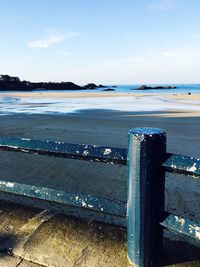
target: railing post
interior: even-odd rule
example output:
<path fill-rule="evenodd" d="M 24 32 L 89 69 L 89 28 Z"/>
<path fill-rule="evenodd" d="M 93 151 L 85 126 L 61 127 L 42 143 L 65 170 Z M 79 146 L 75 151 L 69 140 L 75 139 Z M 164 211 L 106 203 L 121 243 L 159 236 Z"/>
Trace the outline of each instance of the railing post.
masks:
<path fill-rule="evenodd" d="M 128 196 L 127 219 L 128 243 L 128 258 L 131 265 L 141 267 L 146 267 L 155 266 L 155 264 L 158 260 L 162 245 L 163 230 L 158 224 L 162 219 L 164 211 L 164 189 L 165 177 L 161 167 L 161 162 L 166 152 L 166 135 L 164 131 L 160 129 L 150 128 L 136 128 L 129 132 L 128 164 L 129 171 L 128 186 Z"/>

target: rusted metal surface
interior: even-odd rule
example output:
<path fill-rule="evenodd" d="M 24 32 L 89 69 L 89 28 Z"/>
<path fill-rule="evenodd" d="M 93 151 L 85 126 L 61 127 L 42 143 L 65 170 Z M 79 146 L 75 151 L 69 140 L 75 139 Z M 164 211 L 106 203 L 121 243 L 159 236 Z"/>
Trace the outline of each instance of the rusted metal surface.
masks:
<path fill-rule="evenodd" d="M 167 153 L 166 156 L 167 159 L 165 161 L 162 165 L 167 172 L 176 173 L 193 176 L 193 177 L 200 178 L 200 159 L 195 158 L 191 157 L 173 154 Z"/>
<path fill-rule="evenodd" d="M 189 220 L 190 219 L 180 217 L 176 215 L 170 214 L 169 214 L 164 221 L 160 223 L 162 226 L 169 230 L 174 232 L 185 236 L 189 238 L 194 238 L 194 239 L 199 241 L 200 243 L 200 223 L 195 221 Z"/>
<path fill-rule="evenodd" d="M 92 145 L 77 144 L 73 144 L 61 142 L 46 141 L 34 140 L 23 138 L 12 138 L 0 137 L 0 149 L 8 151 L 20 152 L 36 154 L 45 155 L 75 159 L 107 163 L 123 165 L 127 165 L 127 149 L 123 148 L 108 147 Z"/>
<path fill-rule="evenodd" d="M 113 200 L 99 197 L 80 193 L 66 192 L 65 191 L 48 188 L 35 186 L 31 185 L 17 183 L 9 181 L 0 180 L 0 191 L 19 195 L 28 197 L 35 198 L 68 205 L 76 207 L 88 209 L 94 211 L 121 217 L 126 217 L 126 202 L 118 200 Z"/>

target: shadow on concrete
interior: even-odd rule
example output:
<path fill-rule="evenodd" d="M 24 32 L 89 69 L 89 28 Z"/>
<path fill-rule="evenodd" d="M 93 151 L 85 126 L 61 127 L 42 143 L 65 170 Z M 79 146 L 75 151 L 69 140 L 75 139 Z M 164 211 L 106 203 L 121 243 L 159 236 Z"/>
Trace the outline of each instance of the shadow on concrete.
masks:
<path fill-rule="evenodd" d="M 4 255 L 9 255 L 13 256 L 13 250 L 18 242 L 18 237 L 16 235 L 8 233 L 9 234 L 1 234 L 0 237 L 0 258 L 4 257 Z"/>
<path fill-rule="evenodd" d="M 88 244 L 88 248 L 90 251 L 90 239 L 94 246 L 98 246 L 99 242 L 103 244 L 107 244 L 108 239 L 112 247 L 112 242 L 121 242 L 125 245 L 122 245 L 123 249 L 123 254 L 126 254 L 126 230 L 125 228 L 114 227 L 110 225 L 94 221 L 88 222 L 84 220 L 73 217 L 67 216 L 62 214 L 58 214 L 54 219 L 49 222 L 53 225 L 51 226 L 54 230 L 56 225 L 64 224 L 66 228 L 70 228 L 70 232 L 73 232 L 73 227 L 75 232 L 80 232 L 80 239 L 82 234 L 87 239 L 89 236 Z M 163 266 L 196 267 L 200 266 L 200 247 L 195 246 L 190 244 L 183 241 L 171 241 L 165 238 L 163 252 L 161 256 L 161 261 L 158 266 L 160 267 Z M 0 258 L 6 257 L 7 254 L 13 256 L 13 250 L 17 245 L 19 241 L 20 237 L 11 233 L 8 233 L 0 235 Z M 106 250 L 112 250 L 112 248 L 105 247 L 102 250 L 101 258 L 106 257 Z M 45 236 L 47 231 L 51 227 L 47 227 L 45 231 L 41 229 L 41 233 L 44 232 L 41 236 Z M 126 264 L 126 255 L 124 256 L 123 264 Z M 64 236 L 69 236 L 67 230 L 64 234 Z M 79 238 L 74 235 L 75 241 L 77 238 L 77 243 Z M 92 237 L 96 236 L 96 240 L 95 243 Z M 60 232 L 63 226 L 62 226 L 60 230 L 58 226 L 58 231 Z M 109 265 L 105 266 L 113 267 Z M 89 231 L 90 235 L 87 234 Z M 35 247 L 36 251 L 38 249 Z M 55 233 L 51 232 L 55 235 Z"/>
<path fill-rule="evenodd" d="M 163 248 L 163 252 L 161 257 L 161 261 L 159 265 L 160 267 L 163 266 L 188 266 L 186 267 L 193 266 L 200 266 L 200 247 L 193 245 L 190 244 L 184 241 L 173 241 L 166 238 L 164 240 Z"/>

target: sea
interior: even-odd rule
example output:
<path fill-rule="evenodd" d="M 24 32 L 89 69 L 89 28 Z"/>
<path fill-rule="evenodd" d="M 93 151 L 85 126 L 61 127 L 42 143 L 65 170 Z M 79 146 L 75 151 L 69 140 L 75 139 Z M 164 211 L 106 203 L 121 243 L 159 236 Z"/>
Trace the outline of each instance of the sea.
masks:
<path fill-rule="evenodd" d="M 200 92 L 200 83 L 198 84 L 145 84 L 145 85 L 153 87 L 160 86 L 166 86 L 177 87 L 174 89 L 161 89 L 139 90 L 135 90 L 143 85 L 139 84 L 127 85 L 106 85 L 106 88 L 99 88 L 92 90 L 87 90 L 88 92 L 91 91 L 102 91 L 107 88 L 110 88 L 115 89 L 116 92 L 120 92 L 124 93 L 131 92 L 131 91 L 135 93 L 141 94 L 142 93 L 169 94 L 186 94 L 190 92 L 195 94 L 199 94 Z"/>
<path fill-rule="evenodd" d="M 171 98 L 168 96 L 185 94 L 192 95 L 200 95 L 200 84 L 162 84 L 164 86 L 176 86 L 176 89 L 134 90 L 142 85 L 109 85 L 105 88 L 99 88 L 92 90 L 63 91 L 53 90 L 48 91 L 37 90 L 37 97 L 32 97 L 30 91 L 30 98 L 29 96 L 29 92 L 26 92 L 26 98 L 17 94 L 12 94 L 17 91 L 0 92 L 0 115 L 25 114 L 53 114 L 58 115 L 81 112 L 88 110 L 105 110 L 131 112 L 147 112 L 169 110 L 185 110 L 200 111 L 200 100 L 195 100 L 191 98 L 183 99 L 177 99 Z M 95 92 L 100 95 L 104 92 L 104 96 L 100 97 L 92 97 L 82 98 L 77 95 L 81 92 L 89 92 L 93 93 Z M 67 97 L 62 97 L 62 92 L 72 92 L 78 96 L 74 98 Z M 57 92 L 60 97 L 47 97 L 53 92 Z M 114 97 L 110 97 L 105 96 L 105 92 L 109 96 L 109 94 L 113 94 L 113 92 L 119 93 Z M 150 84 L 151 87 L 157 86 L 161 84 Z M 115 91 L 104 91 L 109 88 Z M 123 96 L 123 93 L 127 93 L 127 96 Z M 43 94 L 45 91 L 45 98 Z"/>

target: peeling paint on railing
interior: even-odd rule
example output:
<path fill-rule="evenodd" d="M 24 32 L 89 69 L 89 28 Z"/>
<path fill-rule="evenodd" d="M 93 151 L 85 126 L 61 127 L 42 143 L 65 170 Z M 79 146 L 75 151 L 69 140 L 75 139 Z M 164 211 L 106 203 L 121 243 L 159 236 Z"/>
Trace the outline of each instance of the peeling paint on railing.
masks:
<path fill-rule="evenodd" d="M 200 178 L 200 159 L 195 158 L 191 157 L 173 154 L 167 153 L 166 158 L 167 158 L 163 164 L 162 165 L 167 172 L 176 173 L 180 174 L 189 175 L 195 178 Z"/>
<path fill-rule="evenodd" d="M 193 238 L 200 241 L 200 223 L 195 221 L 177 216 L 178 215 L 169 214 L 166 219 L 163 222 L 159 223 L 167 229 L 174 232 L 188 237 Z"/>
<path fill-rule="evenodd" d="M 45 200 L 62 204 L 64 204 L 76 207 L 89 209 L 94 211 L 121 217 L 126 217 L 126 202 L 118 200 L 113 200 L 95 196 L 87 194 L 84 194 L 76 192 L 64 192 L 66 191 L 42 187 L 31 185 L 17 183 L 8 181 L 0 180 L 0 191 L 28 197 Z"/>
<path fill-rule="evenodd" d="M 127 149 L 123 148 L 108 147 L 92 145 L 77 144 L 73 144 L 62 142 L 45 141 L 26 139 L 28 138 L 12 138 L 0 137 L 0 150 L 9 151 L 28 153 L 35 154 L 47 155 L 51 156 L 68 158 L 98 162 L 106 163 L 123 165 L 127 165 Z"/>

